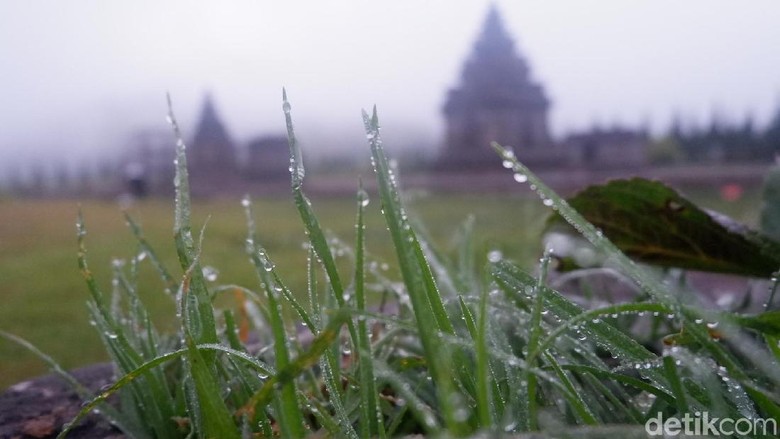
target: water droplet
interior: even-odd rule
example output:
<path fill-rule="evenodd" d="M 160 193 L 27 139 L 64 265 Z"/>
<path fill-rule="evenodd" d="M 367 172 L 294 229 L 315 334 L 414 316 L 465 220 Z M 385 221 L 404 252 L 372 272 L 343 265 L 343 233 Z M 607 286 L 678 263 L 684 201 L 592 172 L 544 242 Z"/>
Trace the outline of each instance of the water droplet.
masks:
<path fill-rule="evenodd" d="M 713 329 L 717 328 L 719 323 L 717 322 L 711 322 L 706 324 L 709 329 Z"/>
<path fill-rule="evenodd" d="M 517 173 L 514 174 L 513 177 L 516 182 L 523 183 L 527 182 L 528 178 L 525 174 L 517 172 Z"/>
<path fill-rule="evenodd" d="M 219 273 L 219 272 L 216 268 L 209 266 L 203 266 L 202 271 L 203 275 L 207 281 L 213 282 L 217 280 Z"/>
<path fill-rule="evenodd" d="M 369 198 L 366 197 L 360 200 L 360 206 L 364 207 L 368 206 L 369 202 L 370 202 Z"/>
<path fill-rule="evenodd" d="M 699 318 L 697 318 L 696 320 L 695 318 L 695 323 L 698 324 L 699 324 L 703 323 L 703 319 Z"/>
<path fill-rule="evenodd" d="M 489 261 L 494 263 L 500 261 L 503 257 L 503 253 L 499 250 L 492 250 L 488 253 L 487 257 Z"/>
<path fill-rule="evenodd" d="M 241 204 L 245 208 L 250 206 L 251 203 L 249 198 L 247 197 L 246 197 L 242 199 Z"/>
<path fill-rule="evenodd" d="M 543 204 L 548 207 L 553 206 L 554 203 L 552 199 L 548 198 L 544 198 L 543 200 Z"/>
<path fill-rule="evenodd" d="M 283 111 L 285 114 L 289 114 L 291 110 L 291 106 L 289 102 L 285 101 L 284 100 L 283 107 Z"/>

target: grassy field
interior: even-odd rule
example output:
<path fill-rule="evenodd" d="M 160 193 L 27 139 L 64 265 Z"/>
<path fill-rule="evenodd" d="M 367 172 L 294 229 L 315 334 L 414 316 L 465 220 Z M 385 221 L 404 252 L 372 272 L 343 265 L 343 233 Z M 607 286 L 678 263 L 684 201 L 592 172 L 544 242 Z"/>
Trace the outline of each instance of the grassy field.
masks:
<path fill-rule="evenodd" d="M 85 303 L 88 293 L 76 265 L 75 220 L 78 208 L 76 201 L 3 200 L 0 207 L 0 329 L 24 337 L 69 368 L 106 359 L 103 349 L 88 321 Z M 452 237 L 467 217 L 473 214 L 475 218 L 475 243 L 482 254 L 494 249 L 528 267 L 533 267 L 539 254 L 539 234 L 549 210 L 528 194 L 456 195 L 419 195 L 410 200 L 411 213 L 421 221 L 437 248 L 446 252 L 450 248 Z M 256 289 L 257 279 L 243 251 L 246 229 L 242 208 L 237 197 L 198 203 L 194 208 L 194 224 L 202 225 L 209 216 L 202 258 L 203 264 L 220 270 L 215 284 L 230 283 Z M 255 200 L 255 213 L 259 237 L 289 285 L 299 293 L 306 279 L 296 278 L 306 260 L 303 229 L 291 200 L 282 198 Z M 87 201 L 81 203 L 88 231 L 87 242 L 90 265 L 104 291 L 111 291 L 111 262 L 125 260 L 137 253 L 136 241 L 125 224 L 120 207 L 113 202 Z M 173 219 L 172 200 L 149 200 L 135 205 L 128 212 L 142 224 L 146 236 L 173 273 L 181 273 L 176 262 L 172 236 Z M 352 197 L 312 199 L 322 225 L 349 246 L 353 239 L 355 202 Z M 27 351 L 0 339 L 0 389 L 19 381 L 46 372 L 45 366 Z M 172 302 L 163 292 L 163 286 L 149 264 L 142 264 L 140 275 L 143 298 L 160 326 L 171 325 L 174 314 Z M 704 206 L 725 212 L 744 222 L 755 223 L 759 201 L 758 193 L 749 193 L 739 202 L 721 201 L 715 191 L 699 191 L 689 195 Z M 375 199 L 369 206 L 367 221 L 367 246 L 371 255 L 378 263 L 387 262 L 390 271 L 394 271 L 391 244 Z"/>

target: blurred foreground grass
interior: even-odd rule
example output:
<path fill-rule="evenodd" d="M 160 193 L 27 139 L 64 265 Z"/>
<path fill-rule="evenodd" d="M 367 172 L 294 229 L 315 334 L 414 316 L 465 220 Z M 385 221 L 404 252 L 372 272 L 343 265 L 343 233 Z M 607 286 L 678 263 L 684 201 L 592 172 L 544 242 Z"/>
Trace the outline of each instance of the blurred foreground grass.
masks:
<path fill-rule="evenodd" d="M 88 293 L 77 267 L 75 222 L 78 209 L 78 202 L 63 200 L 3 200 L 0 205 L 0 328 L 25 338 L 69 368 L 105 360 L 104 349 L 89 323 L 85 304 Z M 469 214 L 475 217 L 476 250 L 482 253 L 495 249 L 526 266 L 531 266 L 539 253 L 540 233 L 546 214 L 541 204 L 525 195 L 419 195 L 410 202 L 411 211 L 423 224 L 437 248 L 447 251 L 455 233 Z M 214 267 L 220 271 L 215 284 L 230 283 L 257 289 L 256 275 L 244 252 L 246 230 L 243 210 L 238 197 L 197 203 L 194 207 L 193 225 L 200 227 L 209 216 L 202 258 L 203 265 Z M 284 194 L 277 199 L 254 199 L 258 235 L 281 274 L 296 294 L 304 295 L 305 279 L 296 278 L 306 261 L 303 229 L 291 199 Z M 87 228 L 87 248 L 90 267 L 104 291 L 111 291 L 111 263 L 133 257 L 138 245 L 125 223 L 120 206 L 111 202 L 87 201 L 81 203 Z M 143 227 L 145 236 L 172 272 L 180 275 L 173 245 L 173 205 L 169 200 L 150 200 L 134 205 L 128 211 Z M 354 197 L 312 199 L 314 208 L 324 227 L 351 247 L 354 234 Z M 3 340 L 0 344 L 0 390 L 14 383 L 46 372 L 45 365 L 22 349 Z M 171 326 L 174 313 L 172 302 L 163 291 L 163 286 L 150 264 L 142 264 L 140 272 L 141 297 L 162 329 Z M 378 201 L 373 199 L 367 210 L 367 251 L 378 263 L 393 261 L 391 243 L 387 236 Z M 224 306 L 230 303 L 230 296 L 222 298 Z"/>

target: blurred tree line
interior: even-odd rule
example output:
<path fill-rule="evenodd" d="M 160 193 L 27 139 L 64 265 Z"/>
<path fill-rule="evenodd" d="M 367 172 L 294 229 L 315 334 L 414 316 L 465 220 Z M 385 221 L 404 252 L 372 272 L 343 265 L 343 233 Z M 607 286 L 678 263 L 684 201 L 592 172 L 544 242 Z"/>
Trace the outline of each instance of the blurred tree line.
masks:
<path fill-rule="evenodd" d="M 648 151 L 649 162 L 657 164 L 668 164 L 688 162 L 762 162 L 773 161 L 776 154 L 780 153 L 780 109 L 779 107 L 770 123 L 762 129 L 756 127 L 751 116 L 740 123 L 729 122 L 714 116 L 708 127 L 684 126 L 678 117 L 672 123 L 668 133 L 652 142 Z"/>

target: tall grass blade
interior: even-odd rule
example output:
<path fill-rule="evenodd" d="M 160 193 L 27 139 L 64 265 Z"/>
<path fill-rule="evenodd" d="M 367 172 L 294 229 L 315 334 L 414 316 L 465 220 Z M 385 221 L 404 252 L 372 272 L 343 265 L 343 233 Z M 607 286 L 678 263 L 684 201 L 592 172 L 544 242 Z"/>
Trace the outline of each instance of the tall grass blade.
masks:
<path fill-rule="evenodd" d="M 188 292 L 188 299 L 192 305 L 184 309 L 191 314 L 185 319 L 194 338 L 194 342 L 198 344 L 209 343 L 216 343 L 218 339 L 211 300 L 201 268 L 196 259 L 196 247 L 191 228 L 191 209 L 190 192 L 185 144 L 174 114 L 170 95 L 168 95 L 168 119 L 174 131 L 176 139 L 176 151 L 174 184 L 175 192 L 175 207 L 174 230 L 176 247 L 181 267 L 185 271 L 193 267 Z M 210 354 L 204 358 L 208 364 L 213 363 L 214 359 Z"/>
<path fill-rule="evenodd" d="M 259 280 L 266 292 L 266 299 L 268 303 L 270 321 L 274 343 L 274 350 L 277 368 L 284 371 L 290 363 L 290 355 L 288 345 L 288 338 L 283 319 L 283 312 L 277 288 L 281 289 L 275 282 L 269 271 L 274 268 L 264 249 L 255 243 L 252 230 L 250 230 L 247 246 Z M 295 382 L 290 380 L 281 384 L 279 423 L 288 437 L 301 437 L 305 434 L 302 415 L 296 396 L 297 392 Z M 251 212 L 247 211 L 247 215 L 251 220 Z"/>
<path fill-rule="evenodd" d="M 386 436 L 379 407 L 379 396 L 376 385 L 376 381 L 373 370 L 372 353 L 369 329 L 365 318 L 359 318 L 357 326 L 359 348 L 357 353 L 358 357 L 359 369 L 361 436 L 365 438 Z M 365 283 L 365 226 L 364 213 L 369 201 L 368 195 L 363 188 L 361 181 L 357 196 L 357 207 L 356 230 L 354 287 L 357 312 L 366 312 Z"/>
<path fill-rule="evenodd" d="M 430 374 L 436 384 L 443 415 L 449 428 L 456 434 L 465 432 L 464 417 L 460 414 L 463 410 L 456 407 L 461 397 L 454 392 L 455 387 L 451 380 L 452 376 L 451 352 L 438 342 L 442 334 L 454 334 L 454 328 L 446 312 L 430 268 L 402 205 L 394 174 L 383 151 L 378 118 L 375 107 L 372 117 L 363 111 L 364 124 L 372 156 L 372 163 L 377 179 L 382 210 L 395 247 L 398 262 L 415 316 L 420 338 L 430 370 Z"/>
<path fill-rule="evenodd" d="M 288 100 L 286 90 L 283 89 L 283 107 L 288 135 L 288 140 L 290 151 L 290 169 L 293 195 L 296 207 L 303 222 L 311 247 L 322 265 L 327 276 L 327 280 L 337 304 L 341 308 L 346 308 L 347 304 L 344 295 L 344 288 L 332 254 L 326 238 L 317 218 L 312 210 L 311 203 L 304 193 L 302 187 L 305 174 L 300 147 L 297 141 L 293 125 L 291 113 L 291 105 Z M 353 353 L 358 345 L 357 333 L 353 321 L 347 322 Z"/>
<path fill-rule="evenodd" d="M 489 358 L 487 352 L 487 335 L 488 319 L 487 312 L 488 290 L 484 289 L 480 297 L 478 318 L 475 337 L 476 371 L 476 399 L 479 421 L 481 428 L 490 428 L 495 425 L 494 420 L 494 414 L 491 413 L 489 375 Z M 462 309 L 468 310 L 461 300 Z"/>
<path fill-rule="evenodd" d="M 125 213 L 125 218 L 127 223 L 140 246 L 143 253 L 149 257 L 149 259 L 154 267 L 158 272 L 166 287 L 165 291 L 172 297 L 178 288 L 177 282 L 159 258 L 156 252 L 144 237 L 141 227 L 128 213 Z"/>

